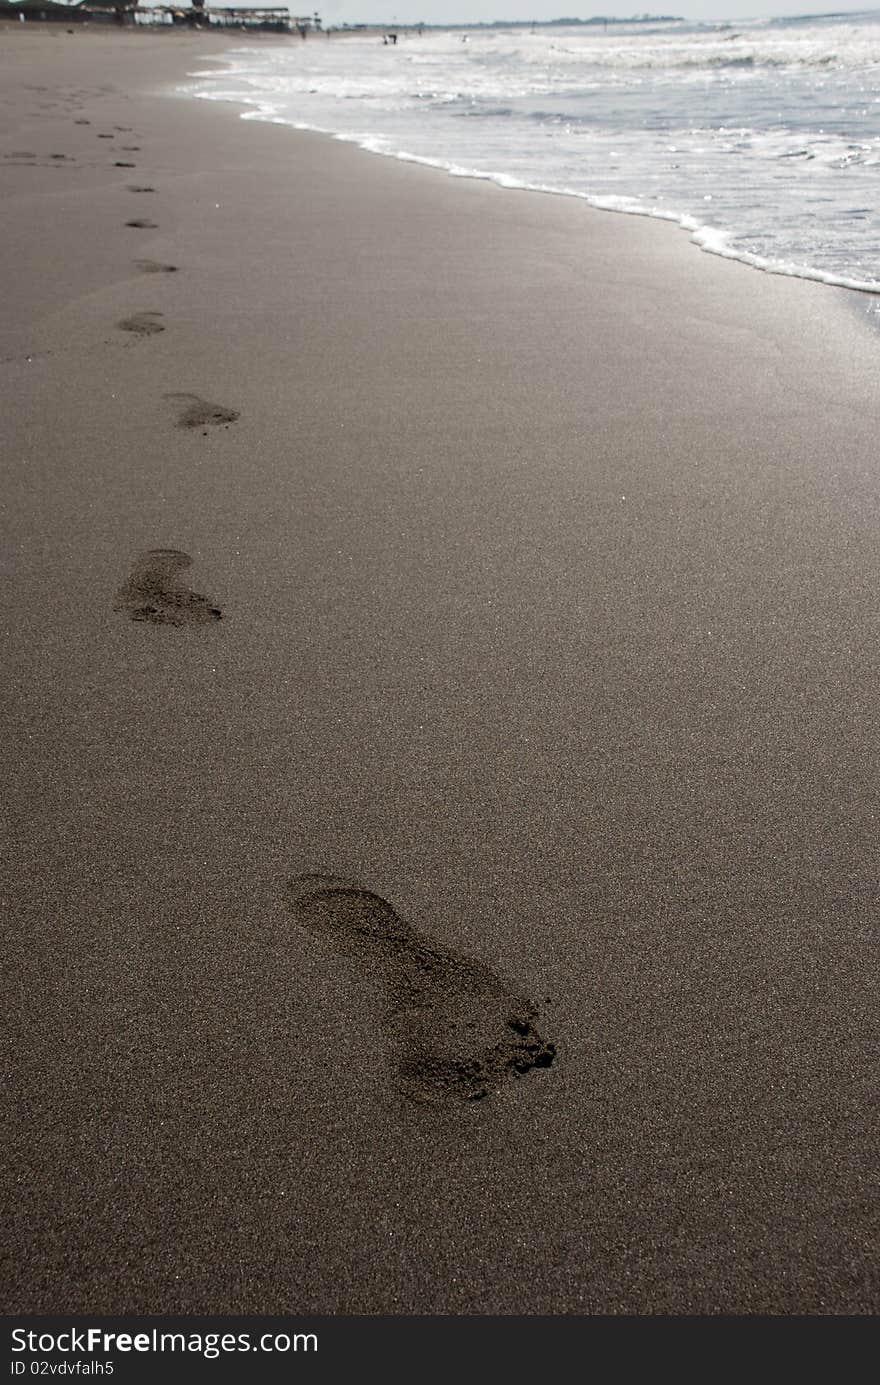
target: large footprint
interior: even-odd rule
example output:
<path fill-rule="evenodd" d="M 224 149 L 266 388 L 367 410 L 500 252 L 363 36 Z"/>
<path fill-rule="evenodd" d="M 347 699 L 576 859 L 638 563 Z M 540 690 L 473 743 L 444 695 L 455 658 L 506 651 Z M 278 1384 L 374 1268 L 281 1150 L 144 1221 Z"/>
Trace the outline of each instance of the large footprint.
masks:
<path fill-rule="evenodd" d="M 135 264 L 143 273 L 170 273 L 177 272 L 178 267 L 174 265 L 143 259 L 133 261 Z"/>
<path fill-rule="evenodd" d="M 188 406 L 181 411 L 177 421 L 177 426 L 185 429 L 202 428 L 208 425 L 227 425 L 237 420 L 240 416 L 238 411 L 203 399 L 195 394 L 183 392 L 165 393 L 164 398 L 189 401 Z"/>
<path fill-rule="evenodd" d="M 537 1010 L 531 1002 L 509 990 L 489 968 L 478 962 L 431 945 L 380 896 L 352 882 L 328 875 L 310 874 L 295 877 L 287 882 L 287 900 L 298 922 L 335 950 L 380 970 L 391 1004 L 382 1019 L 395 1067 L 398 1089 L 409 1099 L 423 1103 L 443 1104 L 480 1100 L 499 1090 L 507 1079 L 553 1063 L 557 1050 L 536 1031 Z"/>
<path fill-rule="evenodd" d="M 120 329 L 139 335 L 148 335 L 160 333 L 165 330 L 164 326 L 155 319 L 164 316 L 160 311 L 148 310 L 131 316 L 120 321 L 117 325 Z"/>
<path fill-rule="evenodd" d="M 221 610 L 210 604 L 207 598 L 179 584 L 177 575 L 192 565 L 193 559 L 187 554 L 176 550 L 157 549 L 141 554 L 134 565 L 129 579 L 117 594 L 114 609 L 126 612 L 132 620 L 160 624 L 182 625 L 187 624 L 207 624 L 221 619 Z"/>

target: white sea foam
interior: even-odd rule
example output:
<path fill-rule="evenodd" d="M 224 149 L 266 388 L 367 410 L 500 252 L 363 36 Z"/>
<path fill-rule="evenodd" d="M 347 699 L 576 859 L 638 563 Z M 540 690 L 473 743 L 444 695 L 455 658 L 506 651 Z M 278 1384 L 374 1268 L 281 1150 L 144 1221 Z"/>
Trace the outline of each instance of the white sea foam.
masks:
<path fill-rule="evenodd" d="M 599 207 L 678 221 L 702 249 L 767 270 L 880 293 L 880 247 L 876 217 L 880 201 L 880 12 L 872 15 L 805 21 L 769 21 L 744 27 L 667 25 L 491 30 L 403 35 L 397 46 L 383 46 L 374 36 L 237 51 L 228 71 L 196 74 L 199 95 L 250 105 L 249 117 L 333 134 L 375 152 L 517 187 L 575 195 Z"/>

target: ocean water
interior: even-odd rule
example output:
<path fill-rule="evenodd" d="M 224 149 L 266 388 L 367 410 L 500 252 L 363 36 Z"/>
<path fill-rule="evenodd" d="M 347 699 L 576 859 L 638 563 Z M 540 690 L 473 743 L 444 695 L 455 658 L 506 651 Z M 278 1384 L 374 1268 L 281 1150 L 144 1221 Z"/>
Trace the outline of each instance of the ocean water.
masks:
<path fill-rule="evenodd" d="M 880 294 L 880 12 L 705 26 L 681 22 L 403 33 L 394 47 L 375 35 L 294 39 L 282 45 L 242 46 L 224 71 L 192 74 L 199 96 L 248 104 L 250 117 L 331 133 L 374 152 L 434 164 L 452 173 L 582 197 L 595 206 L 678 221 L 702 248 L 777 273 L 791 274 Z"/>

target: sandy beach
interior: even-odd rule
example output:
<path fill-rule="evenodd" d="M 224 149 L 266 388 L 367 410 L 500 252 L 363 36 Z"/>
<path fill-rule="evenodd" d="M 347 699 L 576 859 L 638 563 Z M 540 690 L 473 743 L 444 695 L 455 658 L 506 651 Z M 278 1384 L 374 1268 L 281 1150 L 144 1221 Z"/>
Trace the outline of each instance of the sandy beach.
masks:
<path fill-rule="evenodd" d="M 238 109 L 174 92 L 231 42 L 218 36 L 77 31 L 33 24 L 0 29 L 0 377 L 3 387 L 3 899 L 6 1032 L 5 1313 L 874 1315 L 878 1310 L 877 957 L 880 706 L 879 343 L 844 291 L 767 274 L 701 253 L 674 227 L 380 158 L 330 138 L 241 119 Z"/>

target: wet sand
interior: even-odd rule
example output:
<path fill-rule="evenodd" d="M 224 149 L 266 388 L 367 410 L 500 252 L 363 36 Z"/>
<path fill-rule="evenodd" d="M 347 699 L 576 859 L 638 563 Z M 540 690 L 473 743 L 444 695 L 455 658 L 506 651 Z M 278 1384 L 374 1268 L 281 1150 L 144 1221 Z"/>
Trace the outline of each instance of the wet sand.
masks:
<path fill-rule="evenodd" d="M 5 1311 L 18 1313 L 871 1314 L 878 1311 L 877 990 L 880 473 L 877 466 L 878 340 L 836 290 L 770 276 L 702 254 L 673 228 L 382 159 L 326 138 L 240 120 L 235 109 L 163 93 L 225 42 L 204 36 L 16 30 L 0 32 L 0 148 L 4 498 L 4 917 L 8 1050 Z"/>

